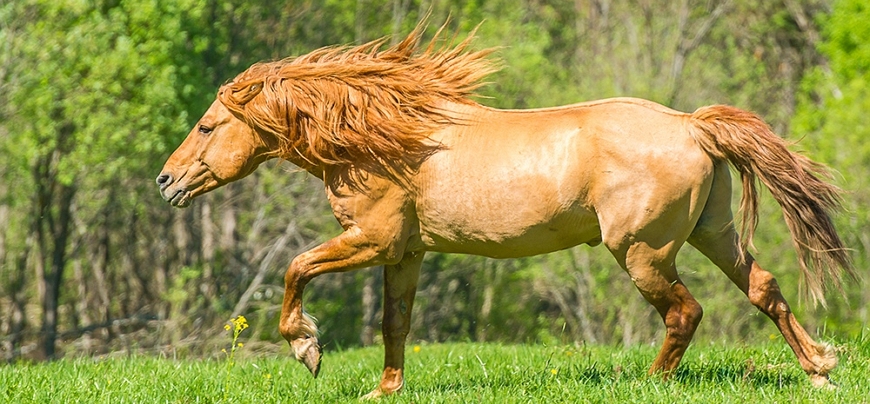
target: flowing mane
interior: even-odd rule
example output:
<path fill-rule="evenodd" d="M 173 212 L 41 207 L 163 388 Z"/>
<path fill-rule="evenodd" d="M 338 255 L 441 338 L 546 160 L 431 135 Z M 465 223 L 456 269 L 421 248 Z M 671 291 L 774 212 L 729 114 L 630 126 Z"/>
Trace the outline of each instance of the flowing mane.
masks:
<path fill-rule="evenodd" d="M 483 84 L 481 80 L 496 69 L 494 63 L 486 58 L 494 50 L 468 51 L 468 47 L 474 36 L 473 32 L 458 45 L 451 47 L 439 38 L 443 26 L 422 52 L 418 47 L 425 26 L 421 24 L 401 42 L 384 50 L 380 50 L 386 42 L 385 38 L 354 47 L 325 47 L 302 56 L 253 65 L 219 90 L 218 98 L 224 105 L 251 125 L 273 134 L 279 139 L 281 156 L 297 156 L 313 166 L 358 163 L 363 161 L 383 166 L 385 162 L 402 172 L 410 169 L 441 148 L 439 144 L 430 140 L 429 135 L 446 125 L 456 122 L 438 109 L 439 101 L 473 103 L 469 98 Z"/>

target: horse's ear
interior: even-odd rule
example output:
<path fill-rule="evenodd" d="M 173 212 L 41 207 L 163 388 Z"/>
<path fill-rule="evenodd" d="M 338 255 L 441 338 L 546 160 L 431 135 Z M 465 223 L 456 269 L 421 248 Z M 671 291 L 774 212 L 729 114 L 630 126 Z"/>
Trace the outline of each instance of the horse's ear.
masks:
<path fill-rule="evenodd" d="M 219 97 L 224 103 L 228 102 L 235 105 L 243 106 L 249 102 L 263 90 L 264 82 L 258 80 L 239 83 L 230 83 L 222 87 L 219 91 Z"/>

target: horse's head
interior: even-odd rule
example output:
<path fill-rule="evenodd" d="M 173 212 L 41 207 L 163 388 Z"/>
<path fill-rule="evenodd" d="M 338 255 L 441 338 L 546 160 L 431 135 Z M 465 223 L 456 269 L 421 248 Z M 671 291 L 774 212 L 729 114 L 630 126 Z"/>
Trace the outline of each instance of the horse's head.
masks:
<path fill-rule="evenodd" d="M 246 176 L 255 170 L 259 164 L 274 156 L 275 144 L 267 135 L 255 130 L 244 121 L 230 111 L 220 100 L 216 100 L 196 124 L 182 143 L 169 158 L 156 180 L 163 198 L 172 205 L 178 207 L 187 207 L 195 197 Z"/>

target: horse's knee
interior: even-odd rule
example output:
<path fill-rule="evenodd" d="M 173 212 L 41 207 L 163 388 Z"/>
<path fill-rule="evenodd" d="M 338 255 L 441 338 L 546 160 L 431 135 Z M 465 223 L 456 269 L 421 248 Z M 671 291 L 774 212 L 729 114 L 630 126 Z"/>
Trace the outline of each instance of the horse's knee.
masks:
<path fill-rule="evenodd" d="M 304 257 L 304 255 L 299 255 L 293 259 L 284 276 L 285 287 L 295 287 L 305 282 L 305 277 L 304 276 L 308 267 L 307 262 Z"/>

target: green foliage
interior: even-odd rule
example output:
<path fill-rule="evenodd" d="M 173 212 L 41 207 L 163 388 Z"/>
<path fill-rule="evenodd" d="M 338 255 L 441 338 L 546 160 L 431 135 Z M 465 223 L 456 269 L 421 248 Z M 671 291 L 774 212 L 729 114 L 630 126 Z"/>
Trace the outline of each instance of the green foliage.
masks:
<path fill-rule="evenodd" d="M 167 134 L 178 131 L 186 120 L 176 101 L 177 69 L 170 57 L 184 37 L 179 35 L 180 21 L 169 17 L 178 14 L 175 3 L 159 2 L 122 2 L 119 6 L 107 10 L 87 6 L 80 2 L 49 2 L 31 1 L 28 11 L 40 15 L 40 21 L 25 26 L 15 40 L 13 55 L 20 62 L 15 64 L 10 87 L 10 101 L 16 107 L 11 122 L 15 129 L 10 139 L 15 145 L 20 164 L 27 164 L 37 156 L 65 146 L 57 168 L 63 182 L 69 183 L 75 178 L 91 178 L 95 176 L 107 180 L 131 175 L 138 162 L 150 156 L 166 153 L 168 148 Z M 70 139 L 65 139 L 61 131 L 65 125 L 71 128 Z M 154 170 L 154 164 L 144 168 Z"/>
<path fill-rule="evenodd" d="M 403 36 L 430 10 L 429 35 L 451 16 L 447 29 L 460 39 L 480 24 L 475 48 L 497 47 L 503 68 L 482 91 L 481 103 L 506 108 L 544 107 L 612 96 L 640 96 L 687 111 L 711 103 L 728 103 L 756 111 L 811 156 L 836 168 L 849 212 L 836 220 L 863 273 L 870 262 L 870 218 L 868 121 L 870 70 L 868 7 L 860 0 L 837 0 L 829 17 L 825 1 L 762 2 L 752 0 L 664 2 L 487 1 L 345 0 L 279 2 L 231 0 L 160 0 L 80 1 L 20 0 L 0 4 L 0 204 L 10 214 L 0 230 L 0 279 L 5 281 L 0 307 L 27 307 L 24 325 L 32 339 L 41 311 L 35 308 L 43 282 L 34 276 L 54 250 L 69 252 L 61 295 L 61 329 L 71 332 L 138 316 L 154 320 L 133 337 L 145 350 L 202 353 L 263 267 L 262 280 L 247 305 L 254 332 L 250 339 L 287 351 L 276 327 L 283 287 L 283 272 L 295 255 L 340 233 L 323 195 L 322 183 L 286 164 L 266 164 L 250 177 L 203 197 L 187 211 L 171 211 L 158 197 L 152 182 L 161 165 L 212 101 L 218 86 L 256 61 L 299 55 L 325 45 L 359 43 L 386 35 Z M 497 260 L 457 255 L 427 254 L 412 322 L 412 338 L 425 341 L 584 342 L 632 345 L 658 343 L 664 330 L 660 320 L 605 249 L 584 247 L 520 260 Z M 707 259 L 687 246 L 677 262 L 682 278 L 707 311 L 696 338 L 704 341 L 753 340 L 777 333 Z M 306 309 L 318 318 L 328 350 L 360 344 L 362 286 L 376 271 L 365 270 L 317 278 L 305 294 Z M 764 203 L 757 241 L 759 262 L 778 276 L 787 299 L 797 301 L 796 260 L 778 209 L 769 199 Z M 866 325 L 869 294 L 860 284 L 848 284 L 848 301 L 837 301 L 826 312 L 793 304 L 806 328 L 857 336 Z M 73 230 L 66 245 L 38 245 L 33 230 L 64 209 L 57 193 L 66 185 L 76 191 L 69 205 Z M 128 349 L 115 331 L 105 326 L 65 345 L 70 353 Z M 356 397 L 364 386 L 335 380 L 340 397 Z M 167 388 L 180 396 L 209 384 L 201 380 Z M 685 68 L 676 70 L 678 52 L 698 36 L 697 47 L 685 54 Z M 287 386 L 258 377 L 255 385 L 281 392 Z M 15 327 L 10 315 L 0 320 L 0 334 Z M 728 8 L 701 30 L 722 3 Z M 593 372 L 601 381 L 613 375 L 603 368 Z M 20 282 L 22 302 L 9 296 Z M 478 375 L 476 380 L 491 388 L 495 385 Z M 33 206 L 52 200 L 40 213 Z M 528 382 L 508 375 L 503 382 Z M 105 344 L 89 348 L 89 339 Z M 192 370 L 199 364 L 175 364 Z M 285 247 L 275 247 L 286 233 Z M 812 35 L 819 28 L 821 43 Z"/>
<path fill-rule="evenodd" d="M 866 375 L 870 370 L 870 345 L 866 340 L 856 339 L 842 342 L 840 366 L 831 375 L 840 387 L 833 390 L 813 388 L 784 343 L 751 346 L 715 345 L 692 346 L 672 380 L 663 381 L 657 376 L 646 376 L 646 370 L 657 350 L 648 346 L 623 349 L 610 347 L 562 345 L 435 344 L 407 350 L 406 387 L 401 394 L 380 400 L 387 403 L 452 402 L 510 403 L 543 402 L 642 402 L 647 403 L 706 402 L 863 402 L 866 398 Z M 312 379 L 303 366 L 288 358 L 239 357 L 232 371 L 234 387 L 222 398 L 224 363 L 217 360 L 178 360 L 144 357 L 63 360 L 41 365 L 21 364 L 0 368 L 0 397 L 9 402 L 78 402 L 101 403 L 134 402 L 353 402 L 376 386 L 380 376 L 381 348 L 364 348 L 326 354 L 323 363 L 323 371 L 318 379 Z"/>
<path fill-rule="evenodd" d="M 822 159 L 840 170 L 848 181 L 862 180 L 870 163 L 870 147 L 865 140 L 870 132 L 870 121 L 866 113 L 870 103 L 870 46 L 865 39 L 870 35 L 870 27 L 865 23 L 870 16 L 870 6 L 860 1 L 841 0 L 837 2 L 832 13 L 824 22 L 825 41 L 819 45 L 820 49 L 829 59 L 829 65 L 817 67 L 803 82 L 804 91 L 795 119 L 795 131 L 804 135 L 811 134 L 807 141 L 817 150 Z"/>
<path fill-rule="evenodd" d="M 866 114 L 870 107 L 870 44 L 866 40 L 870 32 L 867 22 L 870 17 L 870 7 L 865 2 L 854 0 L 835 1 L 832 13 L 823 19 L 823 39 L 818 48 L 828 59 L 828 63 L 814 68 L 804 79 L 797 110 L 792 121 L 796 134 L 802 137 L 800 145 L 818 159 L 834 168 L 836 180 L 849 192 L 843 201 L 848 213 L 836 221 L 847 244 L 854 247 L 853 259 L 860 275 L 866 283 L 867 266 L 870 262 L 870 233 L 866 224 L 870 221 L 870 181 L 870 145 L 866 140 L 870 134 L 870 117 Z M 859 321 L 842 324 L 832 323 L 831 329 L 847 331 L 854 335 L 868 319 L 864 313 Z M 849 301 L 862 301 L 868 298 L 867 286 L 859 288 L 851 288 L 847 291 Z M 855 310 L 845 305 L 839 305 L 830 310 L 835 313 L 847 313 Z"/>

